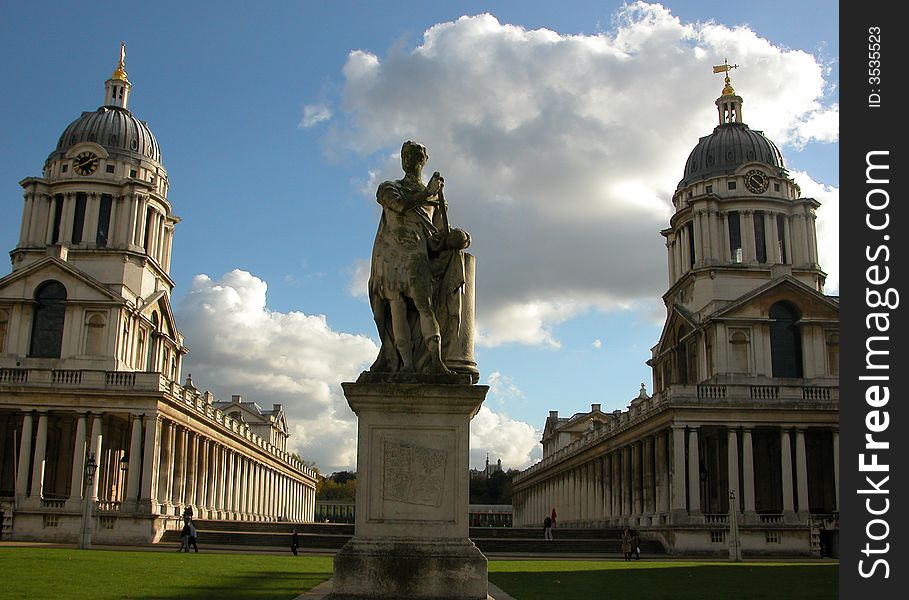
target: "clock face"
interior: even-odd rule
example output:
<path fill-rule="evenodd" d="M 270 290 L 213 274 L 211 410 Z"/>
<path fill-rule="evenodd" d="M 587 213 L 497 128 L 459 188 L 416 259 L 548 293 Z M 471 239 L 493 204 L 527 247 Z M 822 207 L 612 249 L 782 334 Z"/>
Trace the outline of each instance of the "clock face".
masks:
<path fill-rule="evenodd" d="M 756 194 L 765 192 L 767 189 L 769 184 L 769 180 L 766 174 L 759 170 L 754 169 L 745 174 L 745 185 L 748 190 Z"/>
<path fill-rule="evenodd" d="M 88 175 L 94 172 L 97 168 L 99 164 L 99 158 L 90 151 L 84 151 L 76 156 L 73 162 L 73 167 L 76 172 L 81 175 Z"/>

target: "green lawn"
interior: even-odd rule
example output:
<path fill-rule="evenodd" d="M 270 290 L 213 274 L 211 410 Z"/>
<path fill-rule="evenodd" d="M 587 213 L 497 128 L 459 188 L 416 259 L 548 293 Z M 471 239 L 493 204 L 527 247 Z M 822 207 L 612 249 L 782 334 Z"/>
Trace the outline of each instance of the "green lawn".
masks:
<path fill-rule="evenodd" d="M 153 551 L 119 551 L 21 547 L 0 547 L 0 599 L 77 599 L 200 600 L 290 600 L 332 576 L 332 557 L 253 554 L 184 553 Z M 661 561 L 652 562 L 541 560 L 526 561 L 494 560 L 489 563 L 490 580 L 519 600 L 601 600 L 717 599 L 756 600 L 824 600 L 836 598 L 838 565 L 831 563 L 744 563 Z"/>
<path fill-rule="evenodd" d="M 828 600 L 837 598 L 838 565 L 833 563 L 756 562 L 750 563 L 667 561 L 648 562 L 600 561 L 489 561 L 489 580 L 519 600 L 579 599 L 630 600 L 684 600 L 707 599 L 762 600 Z"/>

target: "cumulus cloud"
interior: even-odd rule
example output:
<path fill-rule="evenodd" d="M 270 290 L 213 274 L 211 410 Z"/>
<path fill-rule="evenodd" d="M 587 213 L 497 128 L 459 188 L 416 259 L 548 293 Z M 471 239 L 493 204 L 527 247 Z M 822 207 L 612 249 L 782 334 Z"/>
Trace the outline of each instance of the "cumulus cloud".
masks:
<path fill-rule="evenodd" d="M 332 113 L 330 107 L 324 104 L 313 104 L 304 106 L 302 119 L 299 125 L 300 128 L 309 128 L 321 122 L 331 119 Z"/>
<path fill-rule="evenodd" d="M 586 311 L 626 309 L 663 293 L 666 285 L 665 249 L 659 231 L 668 225 L 671 198 L 691 148 L 717 124 L 715 101 L 724 83 L 710 68 L 728 56 L 743 66 L 732 74 L 735 87 L 745 100 L 743 115 L 752 128 L 764 131 L 784 148 L 838 140 L 838 107 L 824 101 L 826 67 L 814 55 L 777 46 L 748 29 L 713 23 L 684 23 L 660 5 L 634 3 L 619 10 L 612 31 L 595 35 L 565 35 L 545 29 L 531 30 L 503 23 L 487 13 L 438 24 L 425 31 L 421 44 L 411 50 L 397 46 L 383 57 L 365 50 L 351 51 L 343 70 L 342 120 L 326 140 L 333 149 L 378 157 L 361 189 L 371 203 L 377 181 L 401 177 L 397 151 L 404 139 L 416 139 L 429 147 L 429 170 L 444 173 L 451 221 L 471 232 L 478 261 L 478 343 L 490 346 L 513 342 L 559 348 L 554 326 Z M 836 281 L 835 265 L 823 265 Z M 825 204 L 818 218 L 833 210 Z"/>
<path fill-rule="evenodd" d="M 206 275 L 196 276 L 190 289 L 176 307 L 178 320 L 191 348 L 184 367 L 186 373 L 196 372 L 195 384 L 214 393 L 219 400 L 228 400 L 232 394 L 238 394 L 268 410 L 276 403 L 283 404 L 292 428 L 289 449 L 316 463 L 321 470 L 329 472 L 342 468 L 352 468 L 356 461 L 356 421 L 343 396 L 339 382 L 353 380 L 376 357 L 377 345 L 367 337 L 333 331 L 324 315 L 307 315 L 301 312 L 277 313 L 267 308 L 267 283 L 247 272 L 235 269 L 215 281 Z"/>
<path fill-rule="evenodd" d="M 228 400 L 234 393 L 267 409 L 277 403 L 282 404 L 287 414 L 292 434 L 288 449 L 315 463 L 325 473 L 356 468 L 357 420 L 347 404 L 339 383 L 352 380 L 375 359 L 378 348 L 368 337 L 332 330 L 324 315 L 307 315 L 301 312 L 280 313 L 267 308 L 267 283 L 246 271 L 234 270 L 215 280 L 204 274 L 195 276 L 190 290 L 181 298 L 176 307 L 178 321 L 191 348 L 184 366 L 184 373 L 196 373 L 194 384 L 213 393 L 218 400 Z M 487 452 L 510 467 L 526 467 L 539 457 L 534 451 L 540 435 L 531 425 L 515 420 L 484 406 L 471 425 L 471 465 L 481 465 Z M 494 371 L 486 380 L 490 388 L 489 399 L 499 405 L 524 398 L 523 392 L 506 376 Z"/>
<path fill-rule="evenodd" d="M 598 349 L 602 348 L 603 342 L 599 339 L 595 339 L 592 345 L 594 348 Z"/>

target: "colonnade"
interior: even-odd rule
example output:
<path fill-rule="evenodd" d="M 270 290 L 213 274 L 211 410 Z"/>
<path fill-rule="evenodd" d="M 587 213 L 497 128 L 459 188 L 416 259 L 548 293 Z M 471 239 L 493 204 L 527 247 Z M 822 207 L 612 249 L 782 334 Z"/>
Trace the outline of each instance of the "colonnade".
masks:
<path fill-rule="evenodd" d="M 180 515 L 189 506 L 196 517 L 223 519 L 313 521 L 316 481 L 268 453 L 243 445 L 242 441 L 207 435 L 159 414 L 131 414 L 43 411 L 22 412 L 16 466 L 15 495 L 23 506 L 74 509 L 82 504 L 85 466 L 90 452 L 95 458 L 97 470 L 88 494 L 100 509 L 129 514 Z M 48 428 L 52 421 L 55 428 L 72 437 L 57 442 L 55 454 L 49 453 Z"/>
<path fill-rule="evenodd" d="M 539 526 L 554 508 L 557 513 L 557 524 L 581 527 L 631 525 L 650 525 L 705 522 L 705 513 L 728 513 L 728 491 L 733 490 L 739 503 L 736 511 L 755 521 L 759 520 L 757 514 L 771 512 L 794 519 L 802 519 L 810 515 L 808 446 L 805 427 L 761 427 L 761 449 L 776 448 L 776 441 L 768 438 L 779 435 L 778 464 L 763 460 L 756 466 L 753 427 L 710 426 L 710 440 L 700 440 L 702 427 L 696 424 L 673 423 L 670 427 L 643 436 L 626 444 L 612 445 L 606 440 L 601 451 L 586 449 L 572 457 L 549 457 L 514 480 L 513 500 L 516 526 Z M 824 428 L 830 435 L 831 445 L 814 461 L 830 461 L 834 480 L 816 482 L 823 490 L 815 493 L 816 504 L 823 504 L 823 494 L 836 494 L 824 507 L 838 511 L 839 499 L 838 429 Z M 768 489 L 757 491 L 758 480 Z M 717 443 L 719 436 L 725 436 L 724 443 Z M 726 470 L 717 474 L 717 465 Z M 774 478 L 772 484 L 765 481 L 766 477 Z"/>

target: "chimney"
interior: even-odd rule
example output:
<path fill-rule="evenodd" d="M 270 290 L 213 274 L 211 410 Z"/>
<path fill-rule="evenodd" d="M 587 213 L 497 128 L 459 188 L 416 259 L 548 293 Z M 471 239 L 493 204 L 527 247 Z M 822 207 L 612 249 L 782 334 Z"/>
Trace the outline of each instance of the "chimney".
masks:
<path fill-rule="evenodd" d="M 231 396 L 231 402 L 234 403 L 239 404 L 243 401 L 241 395 L 236 394 Z"/>
<path fill-rule="evenodd" d="M 554 411 L 549 411 L 549 418 L 557 419 L 559 414 L 560 413 L 556 410 Z"/>
<path fill-rule="evenodd" d="M 591 404 L 591 412 L 601 412 L 601 404 L 597 403 L 598 404 Z"/>

